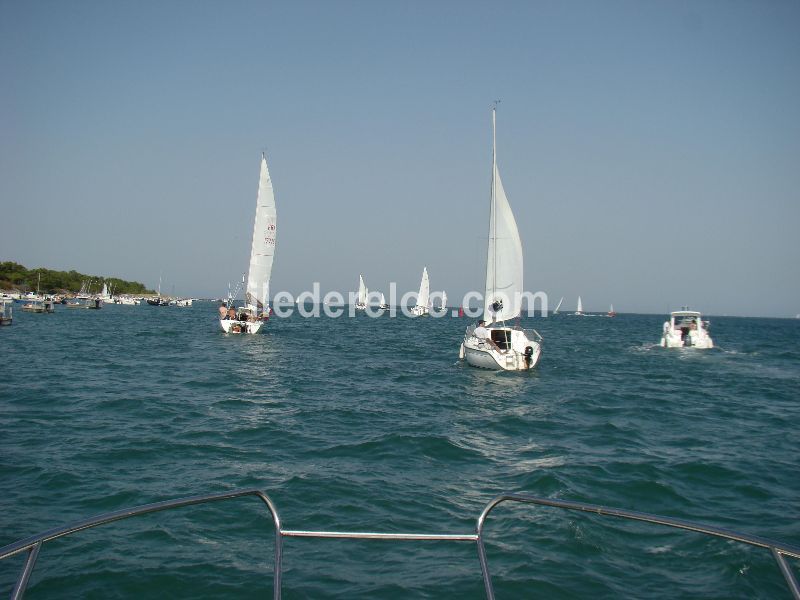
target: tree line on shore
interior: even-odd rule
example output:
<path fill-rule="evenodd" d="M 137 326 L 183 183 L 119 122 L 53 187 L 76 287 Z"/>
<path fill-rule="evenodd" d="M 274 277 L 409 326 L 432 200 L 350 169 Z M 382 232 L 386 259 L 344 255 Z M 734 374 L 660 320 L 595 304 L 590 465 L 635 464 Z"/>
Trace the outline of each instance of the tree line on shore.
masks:
<path fill-rule="evenodd" d="M 40 291 L 46 293 L 79 292 L 84 285 L 92 287 L 89 291 L 93 293 L 99 292 L 105 283 L 115 294 L 142 295 L 155 293 L 146 288 L 144 284 L 133 281 L 128 281 L 117 278 L 83 274 L 74 270 L 68 271 L 57 271 L 43 268 L 29 269 L 16 262 L 0 262 L 0 289 L 10 290 L 14 289 L 24 292 L 37 290 L 37 284 Z"/>

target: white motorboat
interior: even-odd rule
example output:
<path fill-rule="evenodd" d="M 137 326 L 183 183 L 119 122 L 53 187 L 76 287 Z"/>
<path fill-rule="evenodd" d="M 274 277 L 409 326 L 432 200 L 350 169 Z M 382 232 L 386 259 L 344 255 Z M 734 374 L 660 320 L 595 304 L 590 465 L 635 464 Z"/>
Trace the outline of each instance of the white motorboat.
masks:
<path fill-rule="evenodd" d="M 366 310 L 367 306 L 368 294 L 368 290 L 365 284 L 362 273 L 359 276 L 359 285 L 355 307 L 358 310 Z"/>
<path fill-rule="evenodd" d="M 488 326 L 467 328 L 460 350 L 460 358 L 465 358 L 471 366 L 496 370 L 527 370 L 536 365 L 541 355 L 541 336 L 533 330 L 527 331 L 519 327 L 508 326 L 504 323 L 521 315 L 523 283 L 523 251 L 517 226 L 501 182 L 496 157 L 496 106 L 492 111 L 493 147 L 490 216 L 483 319 Z"/>
<path fill-rule="evenodd" d="M 256 334 L 261 330 L 264 323 L 268 320 L 270 311 L 268 302 L 269 284 L 276 245 L 276 208 L 273 187 L 264 153 L 262 153 L 256 211 L 255 215 L 249 269 L 246 282 L 245 302 L 243 307 L 236 310 L 234 306 L 235 295 L 230 297 L 227 305 L 232 318 L 220 318 L 220 325 L 225 333 L 245 333 Z"/>
<path fill-rule="evenodd" d="M 426 267 L 424 267 L 416 304 L 411 310 L 412 316 L 427 316 L 430 312 L 430 288 L 428 272 Z"/>
<path fill-rule="evenodd" d="M 676 348 L 691 347 L 701 349 L 709 349 L 714 347 L 713 342 L 708 332 L 709 322 L 703 321 L 700 312 L 685 309 L 679 311 L 675 311 L 670 314 L 670 320 L 663 323 L 663 334 L 659 345 L 666 348 Z"/>

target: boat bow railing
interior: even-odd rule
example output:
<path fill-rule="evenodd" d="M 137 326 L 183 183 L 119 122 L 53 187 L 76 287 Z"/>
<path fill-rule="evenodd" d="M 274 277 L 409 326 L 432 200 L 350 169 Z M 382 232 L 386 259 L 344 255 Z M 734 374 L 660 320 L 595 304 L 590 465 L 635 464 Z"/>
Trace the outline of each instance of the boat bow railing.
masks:
<path fill-rule="evenodd" d="M 325 538 L 365 540 L 471 542 L 476 543 L 487 598 L 494 600 L 494 592 L 484 540 L 484 531 L 487 517 L 499 505 L 506 502 L 531 504 L 649 523 L 710 535 L 766 549 L 771 552 L 795 600 L 800 600 L 800 588 L 786 557 L 800 559 L 800 548 L 765 538 L 740 533 L 725 529 L 684 520 L 572 501 L 547 499 L 525 494 L 504 494 L 496 497 L 486 505 L 477 520 L 475 533 L 457 534 L 386 533 L 288 530 L 282 528 L 277 509 L 271 499 L 262 490 L 246 489 L 231 492 L 196 496 L 159 502 L 102 514 L 64 526 L 51 529 L 0 548 L 0 561 L 27 551 L 27 557 L 11 595 L 12 600 L 22 599 L 43 543 L 88 529 L 141 515 L 194 505 L 205 504 L 249 496 L 255 496 L 265 504 L 275 526 L 275 547 L 273 585 L 273 598 L 277 600 L 281 598 L 283 541 L 286 537 L 305 538 Z"/>

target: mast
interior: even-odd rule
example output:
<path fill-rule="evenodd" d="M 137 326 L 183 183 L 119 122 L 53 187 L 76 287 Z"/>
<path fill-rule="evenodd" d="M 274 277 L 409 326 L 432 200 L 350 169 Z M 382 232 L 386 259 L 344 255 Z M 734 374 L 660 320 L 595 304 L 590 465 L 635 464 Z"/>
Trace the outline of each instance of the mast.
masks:
<path fill-rule="evenodd" d="M 497 226 L 496 211 L 496 175 L 497 171 L 496 152 L 496 106 L 499 101 L 495 101 L 492 110 L 492 177 L 491 200 L 490 216 L 493 230 L 490 233 L 490 244 L 492 244 L 493 268 L 492 297 L 496 291 L 497 257 L 497 237 L 496 230 Z"/>

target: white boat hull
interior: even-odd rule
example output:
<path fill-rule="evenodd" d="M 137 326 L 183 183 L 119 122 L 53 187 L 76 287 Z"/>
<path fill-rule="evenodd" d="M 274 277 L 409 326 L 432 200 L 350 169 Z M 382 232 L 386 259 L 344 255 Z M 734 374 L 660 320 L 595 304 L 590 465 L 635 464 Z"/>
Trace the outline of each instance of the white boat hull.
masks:
<path fill-rule="evenodd" d="M 500 349 L 486 340 L 480 340 L 468 333 L 461 347 L 460 358 L 466 359 L 467 363 L 474 367 L 494 370 L 517 371 L 530 370 L 537 364 L 540 358 L 542 349 L 540 343 L 529 339 L 522 329 L 502 328 L 511 333 L 511 347 L 505 350 Z"/>
<path fill-rule="evenodd" d="M 682 336 L 680 331 L 671 331 L 662 337 L 660 343 L 661 347 L 670 348 L 680 348 L 689 347 L 701 349 L 710 349 L 714 347 L 712 339 L 702 331 L 700 336 L 697 332 L 690 332 L 686 338 Z"/>
<path fill-rule="evenodd" d="M 429 314 L 429 310 L 427 307 L 421 306 L 416 306 L 411 309 L 411 314 L 418 317 L 421 316 L 428 316 Z"/>
<path fill-rule="evenodd" d="M 225 333 L 239 334 L 240 333 L 256 334 L 260 332 L 264 323 L 264 320 L 249 321 L 245 321 L 229 319 L 222 319 L 220 322 L 220 326 Z"/>

